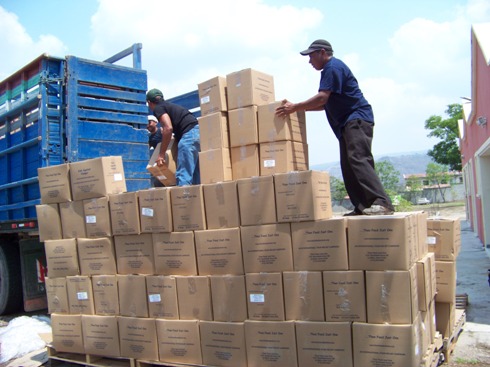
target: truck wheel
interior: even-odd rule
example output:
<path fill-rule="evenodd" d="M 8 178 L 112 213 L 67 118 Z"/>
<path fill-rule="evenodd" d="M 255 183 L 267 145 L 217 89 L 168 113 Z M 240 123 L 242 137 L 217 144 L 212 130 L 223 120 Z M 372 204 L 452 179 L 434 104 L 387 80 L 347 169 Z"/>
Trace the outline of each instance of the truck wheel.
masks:
<path fill-rule="evenodd" d="M 12 313 L 20 310 L 22 305 L 23 297 L 21 273 L 20 258 L 18 246 L 11 244 L 0 244 L 0 315 Z"/>

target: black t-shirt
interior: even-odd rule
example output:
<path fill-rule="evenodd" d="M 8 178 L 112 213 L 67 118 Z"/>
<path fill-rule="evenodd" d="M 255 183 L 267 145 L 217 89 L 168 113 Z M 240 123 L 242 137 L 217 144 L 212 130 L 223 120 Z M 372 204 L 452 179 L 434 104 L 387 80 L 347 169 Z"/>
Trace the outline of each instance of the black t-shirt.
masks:
<path fill-rule="evenodd" d="M 149 139 L 149 146 L 152 148 L 156 148 L 157 144 L 162 142 L 162 136 L 161 127 L 157 125 L 157 129 L 155 133 L 154 134 L 150 134 Z"/>
<path fill-rule="evenodd" d="M 159 120 L 163 114 L 167 113 L 172 121 L 173 131 L 176 141 L 180 140 L 183 134 L 190 130 L 198 124 L 198 122 L 194 115 L 189 111 L 181 106 L 165 101 L 161 101 L 156 104 L 153 112 L 154 116 Z"/>

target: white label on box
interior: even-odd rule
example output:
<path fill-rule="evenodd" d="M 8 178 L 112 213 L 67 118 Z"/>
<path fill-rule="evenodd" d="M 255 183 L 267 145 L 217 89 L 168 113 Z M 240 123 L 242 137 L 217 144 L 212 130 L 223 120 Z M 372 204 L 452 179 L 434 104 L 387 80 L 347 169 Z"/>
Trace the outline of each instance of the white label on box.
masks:
<path fill-rule="evenodd" d="M 142 208 L 142 215 L 144 216 L 153 217 L 154 215 L 154 210 L 151 208 Z"/>
<path fill-rule="evenodd" d="M 123 179 L 122 175 L 121 173 L 117 173 L 115 174 L 114 175 L 114 181 L 122 181 Z"/>
<path fill-rule="evenodd" d="M 88 300 L 88 293 L 86 292 L 77 292 L 77 299 L 80 300 Z"/>
<path fill-rule="evenodd" d="M 149 297 L 149 302 L 152 303 L 156 303 L 161 302 L 161 295 L 159 294 L 150 294 Z"/>
<path fill-rule="evenodd" d="M 202 97 L 200 101 L 201 101 L 201 104 L 205 104 L 210 102 L 210 98 L 209 96 L 205 96 L 203 97 Z"/>
<path fill-rule="evenodd" d="M 264 160 L 264 167 L 267 168 L 275 167 L 275 160 Z"/>
<path fill-rule="evenodd" d="M 427 244 L 430 245 L 436 245 L 436 237 L 432 236 L 428 236 L 427 239 Z"/>
<path fill-rule="evenodd" d="M 264 303 L 265 301 L 265 295 L 263 294 L 250 294 L 250 302 L 253 303 Z"/>
<path fill-rule="evenodd" d="M 94 215 L 88 215 L 90 216 L 86 216 L 86 222 L 87 224 L 91 224 L 96 223 L 96 216 Z"/>
<path fill-rule="evenodd" d="M 164 175 L 160 175 L 156 177 L 160 180 L 165 180 L 168 178 Z"/>

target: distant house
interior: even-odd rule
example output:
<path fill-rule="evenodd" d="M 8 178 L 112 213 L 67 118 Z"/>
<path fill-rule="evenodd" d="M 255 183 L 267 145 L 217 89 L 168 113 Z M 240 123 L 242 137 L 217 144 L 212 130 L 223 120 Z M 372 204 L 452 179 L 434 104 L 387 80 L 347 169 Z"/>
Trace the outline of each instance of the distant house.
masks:
<path fill-rule="evenodd" d="M 456 171 L 452 171 L 444 174 L 447 179 L 440 182 L 430 179 L 425 173 L 413 174 L 404 174 L 403 176 L 405 189 L 406 194 L 411 193 L 409 196 L 409 200 L 415 205 L 422 198 L 427 198 L 433 203 L 458 201 L 464 199 L 464 189 L 462 172 Z"/>
<path fill-rule="evenodd" d="M 490 126 L 490 67 L 490 23 L 473 24 L 471 32 L 471 98 L 463 102 L 463 120 L 459 121 L 460 137 L 460 148 L 462 156 L 463 174 L 465 184 L 467 216 L 474 231 L 485 245 L 490 247 Z"/>

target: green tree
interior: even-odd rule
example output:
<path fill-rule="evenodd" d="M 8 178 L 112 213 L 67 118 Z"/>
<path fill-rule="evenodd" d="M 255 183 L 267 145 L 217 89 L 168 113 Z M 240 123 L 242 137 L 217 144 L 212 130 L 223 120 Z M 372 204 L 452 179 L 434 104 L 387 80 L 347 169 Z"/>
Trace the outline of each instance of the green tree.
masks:
<path fill-rule="evenodd" d="M 443 202 L 446 202 L 445 197 L 445 193 L 447 186 L 444 187 L 442 186 L 449 183 L 448 167 L 440 164 L 431 162 L 427 165 L 426 170 L 426 176 L 429 181 L 429 185 L 434 185 L 437 187 L 440 194 Z"/>
<path fill-rule="evenodd" d="M 343 181 L 333 176 L 330 176 L 330 184 L 331 194 L 332 200 L 336 201 L 340 203 L 347 195 L 347 192 Z"/>
<path fill-rule="evenodd" d="M 409 176 L 406 181 L 405 195 L 408 200 L 413 200 L 418 198 L 422 192 L 423 190 L 423 186 L 420 180 L 417 176 Z"/>
<path fill-rule="evenodd" d="M 375 165 L 375 169 L 377 174 L 384 188 L 391 197 L 399 191 L 400 173 L 394 166 L 391 162 L 387 161 L 378 161 Z"/>
<path fill-rule="evenodd" d="M 433 115 L 429 119 L 425 121 L 425 129 L 430 130 L 428 137 L 435 137 L 441 140 L 440 142 L 434 145 L 433 149 L 429 150 L 428 155 L 437 163 L 448 166 L 450 170 L 461 171 L 462 167 L 461 156 L 458 143 L 459 132 L 458 125 L 458 120 L 462 119 L 463 113 L 462 104 L 450 104 L 445 112 L 450 118 L 444 119 L 440 116 Z"/>

